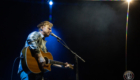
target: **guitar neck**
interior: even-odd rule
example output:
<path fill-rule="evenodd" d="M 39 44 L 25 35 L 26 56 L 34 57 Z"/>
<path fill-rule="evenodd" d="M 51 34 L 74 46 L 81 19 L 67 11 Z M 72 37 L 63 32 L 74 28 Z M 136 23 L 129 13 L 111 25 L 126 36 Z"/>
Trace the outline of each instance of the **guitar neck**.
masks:
<path fill-rule="evenodd" d="M 49 60 L 49 63 L 52 64 L 57 64 L 65 66 L 66 64 L 62 62 L 51 60 Z"/>

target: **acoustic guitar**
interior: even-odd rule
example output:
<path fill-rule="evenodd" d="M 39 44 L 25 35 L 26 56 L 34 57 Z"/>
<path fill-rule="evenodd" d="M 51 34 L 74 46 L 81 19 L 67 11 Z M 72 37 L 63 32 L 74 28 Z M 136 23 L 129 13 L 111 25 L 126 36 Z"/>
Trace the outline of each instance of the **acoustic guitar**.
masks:
<path fill-rule="evenodd" d="M 22 51 L 23 55 L 23 59 L 22 57 L 21 62 L 23 70 L 24 71 L 28 74 L 33 73 L 38 74 L 39 73 L 49 71 L 47 70 L 51 71 L 51 65 L 53 64 L 57 64 L 61 65 L 66 66 L 66 64 L 62 62 L 56 61 L 53 60 L 53 58 L 52 54 L 48 52 L 46 53 L 44 53 L 40 48 L 40 51 L 43 57 L 45 58 L 46 62 L 45 66 L 43 68 L 41 67 L 36 59 L 32 54 L 29 47 L 25 47 L 25 49 L 24 47 Z M 69 68 L 73 69 L 73 66 L 75 65 L 69 64 Z"/>

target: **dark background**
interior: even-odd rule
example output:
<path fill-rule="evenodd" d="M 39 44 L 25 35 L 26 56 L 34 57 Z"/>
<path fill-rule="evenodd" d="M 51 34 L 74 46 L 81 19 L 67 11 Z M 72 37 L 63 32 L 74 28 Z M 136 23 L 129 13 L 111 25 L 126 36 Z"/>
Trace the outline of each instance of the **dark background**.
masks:
<path fill-rule="evenodd" d="M 83 1 L 77 0 L 79 1 L 69 0 L 53 0 L 54 2 L 52 10 L 52 23 L 54 24 L 52 33 L 53 32 L 59 36 L 66 42 L 69 47 L 86 61 L 84 64 L 80 59 L 78 59 L 79 63 L 79 80 L 123 80 L 123 75 L 126 70 L 125 55 L 125 42 L 126 26 L 127 6 L 127 2 L 123 1 Z M 5 1 L 0 1 L 0 14 L 1 12 L 0 19 L 1 19 L 0 26 L 0 31 L 1 38 L 0 45 L 1 43 L 0 64 L 1 62 L 0 71 L 0 80 L 11 80 L 11 75 L 13 63 L 16 57 L 18 57 L 22 48 L 23 48 L 25 41 L 29 33 L 37 29 L 36 25 L 45 20 L 49 20 L 49 7 L 48 3 L 44 0 L 9 0 Z M 140 70 L 139 62 L 140 60 L 140 41 L 139 37 L 140 31 L 140 14 L 140 1 L 134 1 L 130 4 L 129 25 L 128 29 L 127 60 L 127 70 L 133 71 L 135 76 L 134 80 L 139 80 Z M 75 64 L 75 59 L 73 54 L 72 54 L 59 43 L 57 41 L 53 36 L 51 39 L 47 38 L 45 39 L 48 41 L 46 45 L 49 51 L 53 55 L 55 60 L 72 63 Z M 45 74 L 45 80 L 75 80 L 75 70 L 57 68 L 52 66 L 52 71 Z M 13 76 L 13 80 L 18 80 L 20 79 L 17 72 L 19 60 L 18 58 L 14 65 Z M 50 42 L 53 41 L 53 43 Z"/>

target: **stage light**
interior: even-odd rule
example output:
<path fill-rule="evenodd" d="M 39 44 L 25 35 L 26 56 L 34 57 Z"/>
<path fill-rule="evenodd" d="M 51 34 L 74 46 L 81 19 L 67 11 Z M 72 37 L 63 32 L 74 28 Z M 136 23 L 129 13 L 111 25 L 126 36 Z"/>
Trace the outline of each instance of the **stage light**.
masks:
<path fill-rule="evenodd" d="M 50 3 L 48 4 L 53 5 L 53 2 L 51 1 L 48 2 Z"/>
<path fill-rule="evenodd" d="M 127 2 L 131 2 L 131 0 L 127 0 Z"/>

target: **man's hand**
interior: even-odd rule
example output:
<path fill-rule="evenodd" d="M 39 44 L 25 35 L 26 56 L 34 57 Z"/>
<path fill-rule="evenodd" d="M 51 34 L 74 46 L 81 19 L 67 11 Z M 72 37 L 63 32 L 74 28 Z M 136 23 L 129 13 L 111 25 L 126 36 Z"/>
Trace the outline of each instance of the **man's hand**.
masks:
<path fill-rule="evenodd" d="M 65 65 L 66 64 L 64 67 L 66 68 L 70 66 L 66 61 Z"/>
<path fill-rule="evenodd" d="M 39 53 L 35 55 L 36 59 L 37 59 L 40 66 L 44 67 L 46 63 L 45 59 L 44 58 L 41 53 Z"/>
<path fill-rule="evenodd" d="M 67 68 L 68 67 L 72 69 L 73 69 L 74 65 L 70 64 L 66 62 L 64 67 Z"/>
<path fill-rule="evenodd" d="M 44 56 L 43 58 L 42 56 L 38 58 L 39 65 L 40 64 L 43 68 L 45 66 L 46 62 L 44 58 Z"/>

